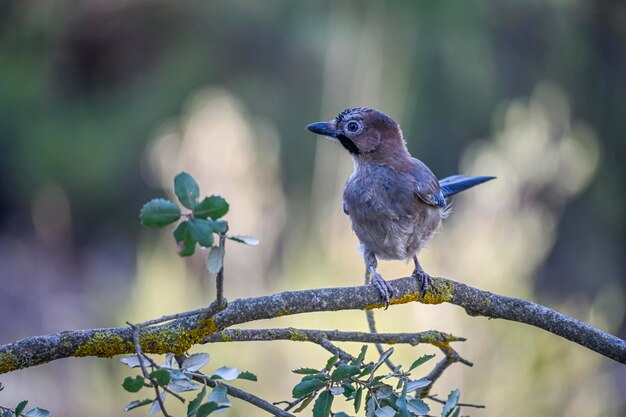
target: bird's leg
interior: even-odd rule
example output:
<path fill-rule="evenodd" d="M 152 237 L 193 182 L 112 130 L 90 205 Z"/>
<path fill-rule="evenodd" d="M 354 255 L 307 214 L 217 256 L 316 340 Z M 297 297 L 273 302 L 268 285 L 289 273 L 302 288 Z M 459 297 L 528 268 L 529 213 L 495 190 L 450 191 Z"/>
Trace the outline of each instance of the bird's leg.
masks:
<path fill-rule="evenodd" d="M 379 292 L 382 298 L 385 302 L 385 309 L 387 309 L 389 305 L 389 301 L 393 293 L 393 288 L 383 278 L 376 270 L 377 264 L 377 260 L 373 252 L 366 252 L 364 256 L 366 266 L 370 274 L 371 279 L 371 283 Z"/>
<path fill-rule="evenodd" d="M 415 264 L 415 268 L 411 275 L 416 278 L 421 286 L 423 293 L 425 293 L 434 283 L 433 278 L 423 270 L 416 255 L 413 255 L 413 260 Z"/>

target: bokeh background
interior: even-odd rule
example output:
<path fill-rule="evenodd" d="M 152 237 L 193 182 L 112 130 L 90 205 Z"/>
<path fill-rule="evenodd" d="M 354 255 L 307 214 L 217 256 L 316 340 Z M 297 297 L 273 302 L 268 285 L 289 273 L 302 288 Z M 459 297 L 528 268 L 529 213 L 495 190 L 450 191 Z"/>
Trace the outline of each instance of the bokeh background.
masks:
<path fill-rule="evenodd" d="M 174 175 L 184 169 L 198 179 L 202 192 L 222 194 L 231 204 L 231 230 L 260 238 L 260 247 L 228 246 L 226 294 L 229 299 L 303 288 L 354 285 L 363 281 L 357 242 L 341 209 L 341 189 L 353 166 L 342 148 L 304 131 L 307 123 L 331 118 L 346 106 L 380 107 L 402 125 L 410 151 L 441 177 L 455 173 L 496 175 L 499 179 L 461 195 L 443 229 L 421 255 L 425 270 L 498 293 L 535 300 L 625 338 L 626 68 L 626 3 L 619 1 L 343 1 L 339 2 L 243 1 L 19 0 L 0 3 L 0 344 L 33 335 L 77 328 L 120 325 L 206 305 L 214 295 L 211 278 L 203 274 L 203 258 L 179 259 L 170 233 L 140 228 L 137 211 L 147 199 L 170 194 Z M 458 386 L 462 401 L 486 404 L 488 409 L 463 412 L 474 416 L 626 416 L 626 369 L 612 361 L 543 331 L 516 323 L 467 317 L 458 307 L 409 305 L 376 312 L 380 331 L 441 330 L 469 338 L 457 349 L 476 366 L 453 365 L 433 390 L 442 397 Z M 121 416 L 124 405 L 136 397 L 121 390 L 121 380 L 131 372 L 116 360 L 81 358 L 61 361 L 1 376 L 0 404 L 10 406 L 25 398 L 59 416 Z M 273 401 L 288 399 L 296 377 L 288 371 L 300 366 L 320 366 L 328 355 L 317 347 L 287 342 L 198 347 L 212 355 L 208 370 L 227 364 L 257 373 L 259 383 L 243 381 L 237 385 Z M 281 318 L 252 326 L 288 326 L 365 331 L 362 311 Z M 409 275 L 411 265 L 385 262 L 381 270 L 387 278 Z M 397 347 L 396 361 L 405 363 L 434 349 Z M 263 414 L 237 401 L 228 417 Z M 342 346 L 358 353 L 358 344 Z"/>

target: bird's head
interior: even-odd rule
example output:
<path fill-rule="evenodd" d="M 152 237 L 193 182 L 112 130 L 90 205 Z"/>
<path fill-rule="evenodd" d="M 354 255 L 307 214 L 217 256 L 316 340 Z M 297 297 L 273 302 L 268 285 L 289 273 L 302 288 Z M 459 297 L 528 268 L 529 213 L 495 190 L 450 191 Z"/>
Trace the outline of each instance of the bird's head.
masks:
<path fill-rule="evenodd" d="M 336 118 L 326 122 L 318 122 L 307 125 L 307 130 L 327 137 L 340 143 L 353 157 L 357 161 L 388 162 L 396 158 L 408 156 L 408 152 L 399 125 L 387 115 L 377 110 L 365 108 L 349 108 L 338 114 Z"/>

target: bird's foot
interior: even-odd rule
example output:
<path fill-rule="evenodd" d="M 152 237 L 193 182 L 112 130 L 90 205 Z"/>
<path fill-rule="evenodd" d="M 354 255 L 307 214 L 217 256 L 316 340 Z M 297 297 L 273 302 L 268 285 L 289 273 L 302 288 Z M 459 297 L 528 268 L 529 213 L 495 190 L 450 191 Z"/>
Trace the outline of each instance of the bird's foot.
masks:
<path fill-rule="evenodd" d="M 414 270 L 411 276 L 415 277 L 418 281 L 418 285 L 421 287 L 422 297 L 428 290 L 428 289 L 434 285 L 434 279 L 420 267 Z"/>
<path fill-rule="evenodd" d="M 385 303 L 385 311 L 389 307 L 389 303 L 390 299 L 393 295 L 393 289 L 389 283 L 385 281 L 382 277 L 377 271 L 372 274 L 371 284 L 377 289 Z"/>

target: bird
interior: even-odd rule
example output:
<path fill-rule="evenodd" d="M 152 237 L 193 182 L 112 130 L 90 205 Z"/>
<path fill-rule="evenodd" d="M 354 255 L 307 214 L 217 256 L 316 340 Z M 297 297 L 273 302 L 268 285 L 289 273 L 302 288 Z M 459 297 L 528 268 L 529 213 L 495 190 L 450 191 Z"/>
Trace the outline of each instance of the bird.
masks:
<path fill-rule="evenodd" d="M 362 107 L 344 109 L 335 118 L 328 121 L 311 123 L 305 127 L 308 131 L 324 136 L 340 144 L 352 157 L 354 170 L 346 182 L 343 194 L 343 211 L 351 220 L 352 228 L 360 242 L 360 248 L 373 286 L 377 289 L 387 309 L 394 290 L 377 271 L 378 260 L 413 260 L 415 267 L 411 275 L 418 280 L 418 287 L 424 295 L 433 284 L 433 279 L 421 266 L 417 255 L 440 227 L 443 219 L 450 214 L 450 197 L 467 189 L 495 178 L 491 176 L 476 176 L 454 175 L 438 180 L 426 164 L 410 155 L 400 125 L 380 110 Z"/>

